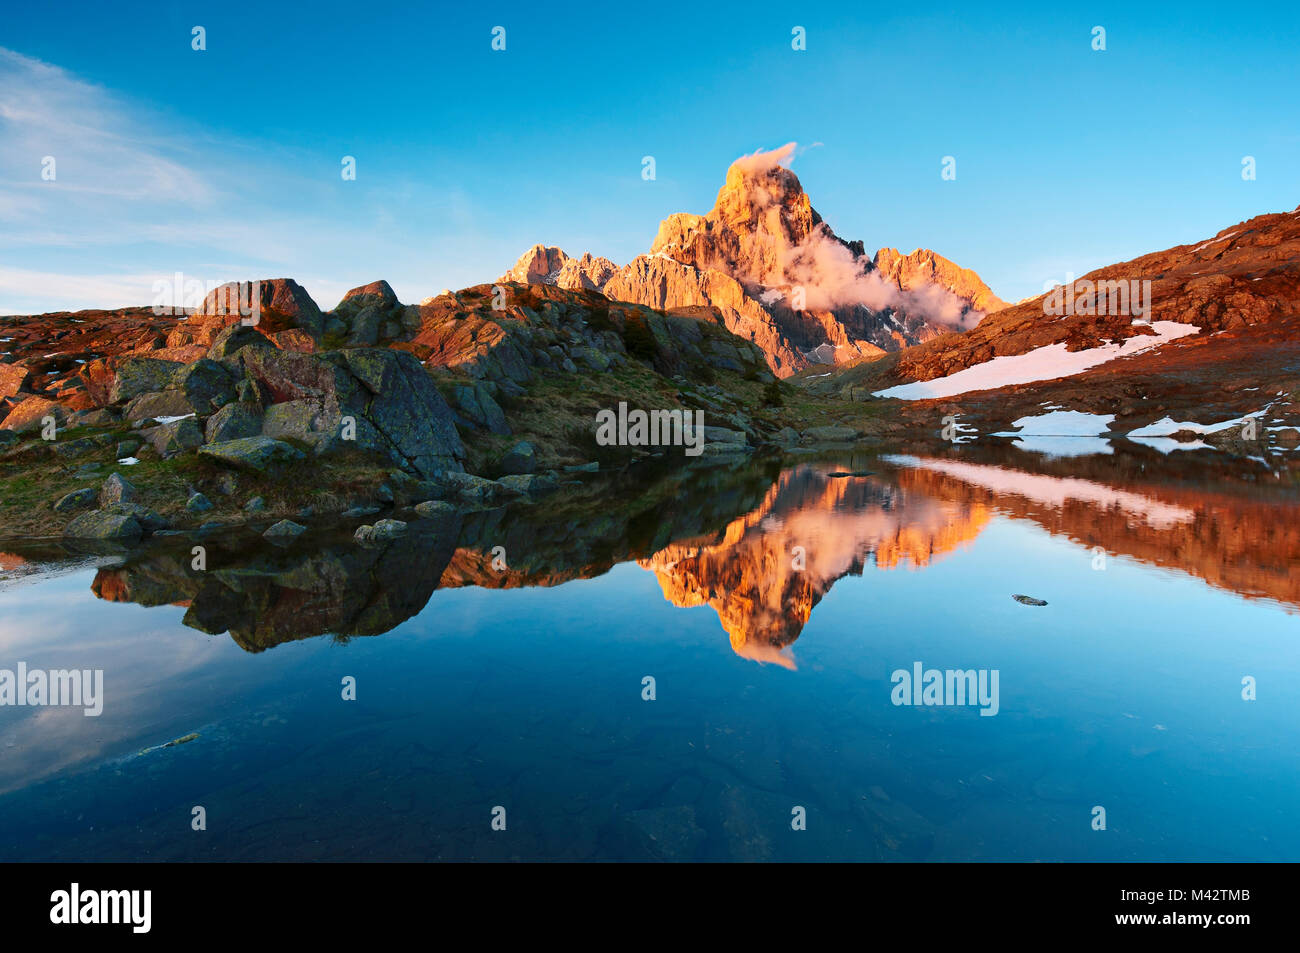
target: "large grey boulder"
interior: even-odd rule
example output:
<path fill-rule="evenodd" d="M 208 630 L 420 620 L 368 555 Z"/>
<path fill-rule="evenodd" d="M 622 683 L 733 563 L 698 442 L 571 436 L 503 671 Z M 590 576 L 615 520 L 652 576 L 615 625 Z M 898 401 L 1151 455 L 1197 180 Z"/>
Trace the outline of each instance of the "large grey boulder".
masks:
<path fill-rule="evenodd" d="M 239 401 L 227 404 L 209 418 L 206 423 L 205 430 L 206 443 L 216 443 L 261 435 L 263 425 L 263 414 L 260 404 Z"/>
<path fill-rule="evenodd" d="M 505 454 L 500 462 L 501 472 L 508 475 L 525 475 L 533 473 L 536 469 L 536 455 L 532 444 L 526 441 L 520 441 Z"/>
<path fill-rule="evenodd" d="M 136 495 L 136 491 L 133 485 L 118 473 L 114 473 L 104 481 L 99 494 L 99 505 L 106 507 L 116 503 L 124 503 L 133 501 Z"/>
<path fill-rule="evenodd" d="M 263 436 L 292 437 L 310 443 L 318 454 L 360 451 L 382 455 L 418 476 L 429 477 L 444 471 L 461 471 L 465 452 L 454 426 L 452 413 L 423 366 L 407 351 L 360 348 L 320 355 L 246 348 L 237 355 L 245 374 L 271 396 L 271 405 L 264 410 Z"/>
<path fill-rule="evenodd" d="M 221 361 L 232 356 L 242 348 L 248 346 L 275 349 L 275 344 L 253 327 L 239 323 L 225 328 L 215 337 L 206 355 L 209 360 Z"/>
<path fill-rule="evenodd" d="M 143 529 L 132 515 L 96 510 L 81 515 L 72 520 L 65 528 L 63 534 L 66 538 L 131 542 L 138 541 L 143 535 Z"/>
<path fill-rule="evenodd" d="M 126 401 L 143 393 L 161 391 L 167 386 L 174 374 L 185 366 L 182 362 L 163 360 L 154 358 L 130 357 L 119 361 L 114 370 L 114 378 L 109 396 L 110 402 L 115 403 Z"/>
<path fill-rule="evenodd" d="M 290 444 L 264 436 L 257 436 L 210 444 L 199 449 L 198 454 L 235 468 L 261 472 L 271 471 L 306 458 L 302 452 Z"/>
<path fill-rule="evenodd" d="M 195 413 L 194 408 L 185 394 L 177 390 L 166 390 L 140 394 L 130 400 L 124 409 L 123 416 L 128 421 L 137 422 L 152 418 L 181 417 Z"/>
<path fill-rule="evenodd" d="M 222 365 L 213 360 L 202 358 L 176 372 L 171 381 L 171 387 L 184 395 L 193 412 L 205 416 L 233 401 L 235 397 L 235 379 Z"/>
<path fill-rule="evenodd" d="M 175 420 L 141 431 L 141 436 L 145 438 L 161 456 L 168 457 L 201 446 L 204 441 L 204 434 L 193 415 L 179 420 Z"/>

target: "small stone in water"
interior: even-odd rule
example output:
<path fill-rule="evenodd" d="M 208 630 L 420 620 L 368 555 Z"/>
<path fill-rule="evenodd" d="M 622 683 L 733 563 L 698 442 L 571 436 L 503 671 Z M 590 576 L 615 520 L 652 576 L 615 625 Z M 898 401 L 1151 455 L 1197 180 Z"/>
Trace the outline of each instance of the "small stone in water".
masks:
<path fill-rule="evenodd" d="M 1043 600 L 1020 594 L 1016 594 L 1011 597 L 1016 601 L 1024 605 L 1035 606 L 1045 606 L 1049 603 Z"/>

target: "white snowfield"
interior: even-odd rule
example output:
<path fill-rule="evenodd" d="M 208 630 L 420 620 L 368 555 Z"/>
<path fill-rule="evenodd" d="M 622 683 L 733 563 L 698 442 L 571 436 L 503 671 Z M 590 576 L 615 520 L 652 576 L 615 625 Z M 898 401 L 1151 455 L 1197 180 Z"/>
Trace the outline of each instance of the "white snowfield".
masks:
<path fill-rule="evenodd" d="M 1063 342 L 1035 349 L 1024 354 L 998 357 L 942 378 L 900 385 L 876 392 L 874 396 L 910 400 L 950 397 L 969 392 L 1068 377 L 1113 360 L 1143 352 L 1200 331 L 1200 327 L 1169 321 L 1155 321 L 1150 326 L 1157 334 L 1132 337 L 1119 344 L 1110 344 L 1075 352 L 1069 352 Z"/>

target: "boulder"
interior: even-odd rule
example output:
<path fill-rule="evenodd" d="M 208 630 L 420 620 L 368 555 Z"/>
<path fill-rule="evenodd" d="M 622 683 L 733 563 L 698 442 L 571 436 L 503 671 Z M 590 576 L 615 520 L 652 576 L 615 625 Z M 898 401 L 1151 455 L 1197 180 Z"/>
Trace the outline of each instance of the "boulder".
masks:
<path fill-rule="evenodd" d="M 141 431 L 141 436 L 149 442 L 159 454 L 165 458 L 201 446 L 204 441 L 203 431 L 194 417 L 190 416 L 179 420 L 175 420 Z"/>
<path fill-rule="evenodd" d="M 136 422 L 152 418 L 183 417 L 195 413 L 194 408 L 183 392 L 174 390 L 156 391 L 138 395 L 129 401 L 123 411 L 123 416 L 127 421 Z"/>
<path fill-rule="evenodd" d="M 503 498 L 521 495 L 521 491 L 505 484 L 462 472 L 443 473 L 440 479 L 447 495 L 474 502 L 489 502 Z"/>
<path fill-rule="evenodd" d="M 498 482 L 510 490 L 522 494 L 539 495 L 557 490 L 560 484 L 554 477 L 544 474 L 528 474 L 526 475 L 511 475 L 503 476 Z"/>
<path fill-rule="evenodd" d="M 214 508 L 213 504 L 204 494 L 196 492 L 189 497 L 186 504 L 186 510 L 190 513 L 201 513 L 209 511 Z"/>
<path fill-rule="evenodd" d="M 415 505 L 414 510 L 420 518 L 428 519 L 454 515 L 457 511 L 453 505 L 444 501 L 431 500 Z"/>
<path fill-rule="evenodd" d="M 41 397 L 32 396 L 24 399 L 4 417 L 4 429 L 20 434 L 41 430 L 47 417 L 52 417 L 59 426 L 67 420 L 67 414 L 62 406 L 55 402 Z"/>
<path fill-rule="evenodd" d="M 287 443 L 264 436 L 256 436 L 210 444 L 199 449 L 199 455 L 236 468 L 260 472 L 275 470 L 305 458 L 301 451 Z"/>
<path fill-rule="evenodd" d="M 113 515 L 130 516 L 138 523 L 146 535 L 168 528 L 170 524 L 164 517 L 152 510 L 140 504 L 129 502 L 119 502 L 102 508 L 105 512 Z"/>
<path fill-rule="evenodd" d="M 143 393 L 160 391 L 166 388 L 171 379 L 184 365 L 180 362 L 152 358 L 130 357 L 117 362 L 109 395 L 109 402 L 116 403 L 127 401 Z"/>
<path fill-rule="evenodd" d="M 221 361 L 231 357 L 245 346 L 275 349 L 275 344 L 253 327 L 241 324 L 234 324 L 220 332 L 213 341 L 207 352 L 207 358 L 214 361 Z"/>
<path fill-rule="evenodd" d="M 461 471 L 464 448 L 452 422 L 452 414 L 428 373 L 410 352 L 382 349 L 352 349 L 342 352 L 349 370 L 369 394 L 364 415 L 392 446 L 399 458 L 421 476 L 432 476 L 443 471 Z"/>
<path fill-rule="evenodd" d="M 490 393 L 486 385 L 481 383 L 474 385 L 459 385 L 452 389 L 451 399 L 456 409 L 475 426 L 497 435 L 508 435 L 512 432 L 502 410 Z"/>
<path fill-rule="evenodd" d="M 133 485 L 119 474 L 114 472 L 102 485 L 98 495 L 100 507 L 106 507 L 119 503 L 130 503 L 136 498 L 136 491 Z"/>
<path fill-rule="evenodd" d="M 235 397 L 235 380 L 225 367 L 213 360 L 202 358 L 178 370 L 171 380 L 171 387 L 184 395 L 192 412 L 205 416 L 233 401 Z"/>
<path fill-rule="evenodd" d="M 133 516 L 96 510 L 81 515 L 72 520 L 64 529 L 63 536 L 67 538 L 131 542 L 138 541 L 143 535 L 143 529 Z"/>
<path fill-rule="evenodd" d="M 96 500 L 97 494 L 93 488 L 88 487 L 79 490 L 73 491 L 63 496 L 54 504 L 53 509 L 59 513 L 69 512 L 92 505 Z"/>
<path fill-rule="evenodd" d="M 0 398 L 17 395 L 30 381 L 30 371 L 25 364 L 17 363 L 15 364 L 0 364 Z"/>
<path fill-rule="evenodd" d="M 268 540 L 290 540 L 295 539 L 305 531 L 306 527 L 288 520 L 281 520 L 270 527 L 261 535 Z"/>
<path fill-rule="evenodd" d="M 237 401 L 225 405 L 207 420 L 205 428 L 206 443 L 216 443 L 256 436 L 262 434 L 263 420 L 262 408 L 260 404 Z"/>
<path fill-rule="evenodd" d="M 371 525 L 363 525 L 356 530 L 354 537 L 360 543 L 386 542 L 402 536 L 407 530 L 407 523 L 398 520 L 386 519 Z"/>
<path fill-rule="evenodd" d="M 815 443 L 824 443 L 847 442 L 855 441 L 859 435 L 857 430 L 851 427 L 840 425 L 826 425 L 809 428 L 802 433 L 805 438 Z"/>
<path fill-rule="evenodd" d="M 536 468 L 536 458 L 533 446 L 528 441 L 520 441 L 505 454 L 500 462 L 501 472 L 508 475 L 524 475 L 533 473 Z"/>
<path fill-rule="evenodd" d="M 246 321 L 268 334 L 295 328 L 305 331 L 316 341 L 323 335 L 324 319 L 318 307 L 305 290 L 294 279 L 282 278 L 278 279 L 263 279 L 255 283 L 257 292 L 256 301 L 248 283 L 228 283 L 217 288 L 208 294 L 199 312 L 191 317 L 189 321 L 207 323 L 207 319 L 230 325 Z M 242 315 L 239 307 L 241 303 L 252 306 L 253 315 Z"/>

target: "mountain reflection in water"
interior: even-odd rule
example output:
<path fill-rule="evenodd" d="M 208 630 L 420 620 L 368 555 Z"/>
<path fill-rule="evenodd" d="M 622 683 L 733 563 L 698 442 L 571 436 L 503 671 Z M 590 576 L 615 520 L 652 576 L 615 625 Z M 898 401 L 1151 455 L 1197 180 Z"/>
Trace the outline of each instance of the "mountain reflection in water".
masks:
<path fill-rule="evenodd" d="M 1023 469 L 1000 460 L 974 462 L 969 452 L 959 457 L 899 455 L 686 472 L 626 491 L 616 504 L 579 498 L 415 522 L 405 536 L 383 545 L 361 546 L 348 537 L 319 539 L 281 548 L 250 537 L 207 539 L 209 571 L 192 571 L 189 542 L 154 547 L 97 572 L 92 589 L 102 600 L 188 607 L 183 624 L 206 633 L 227 633 L 249 652 L 326 633 L 341 637 L 380 635 L 419 613 L 444 589 L 546 587 L 602 575 L 618 563 L 633 562 L 654 574 L 667 601 L 682 608 L 710 606 L 739 656 L 794 668 L 791 648 L 818 604 L 840 578 L 870 571 L 925 568 L 977 538 L 995 514 L 1032 522 L 1106 557 L 1128 557 L 1195 576 L 1219 588 L 1300 608 L 1300 529 L 1295 488 L 1253 478 L 1179 480 L 1109 457 L 1095 458 L 1098 472 L 1077 476 Z M 1168 469 L 1177 463 L 1151 458 Z"/>
<path fill-rule="evenodd" d="M 103 669 L 105 703 L 101 718 L 74 708 L 0 708 L 0 860 L 399 859 L 1300 860 L 1300 837 L 1290 820 L 1300 789 L 1295 613 L 1300 604 L 1300 526 L 1290 473 L 1204 451 L 1164 456 L 1152 450 L 1046 459 L 1014 449 L 965 445 L 881 456 L 863 454 L 707 463 L 681 471 L 609 473 L 535 503 L 411 522 L 405 537 L 375 546 L 317 532 L 277 547 L 242 529 L 155 541 L 139 551 L 76 551 L 66 543 L 0 544 L 0 667 Z M 971 708 L 894 706 L 890 673 L 917 665 L 1000 672 L 998 716 Z M 211 829 L 201 837 L 189 828 L 192 806 L 206 806 Z M 509 805 L 509 834 L 489 829 L 491 806 Z M 792 805 L 808 808 L 807 831 L 790 830 Z M 1104 834 L 1089 826 L 1097 803 L 1112 820 Z M 1242 677 L 1258 680 L 1259 701 L 1243 701 Z M 206 547 L 206 571 L 193 569 L 192 546 Z M 1044 608 L 1016 604 L 1014 592 L 1047 600 Z M 647 674 L 659 687 L 653 705 L 641 696 Z M 356 679 L 356 701 L 340 698 L 344 678 Z"/>

